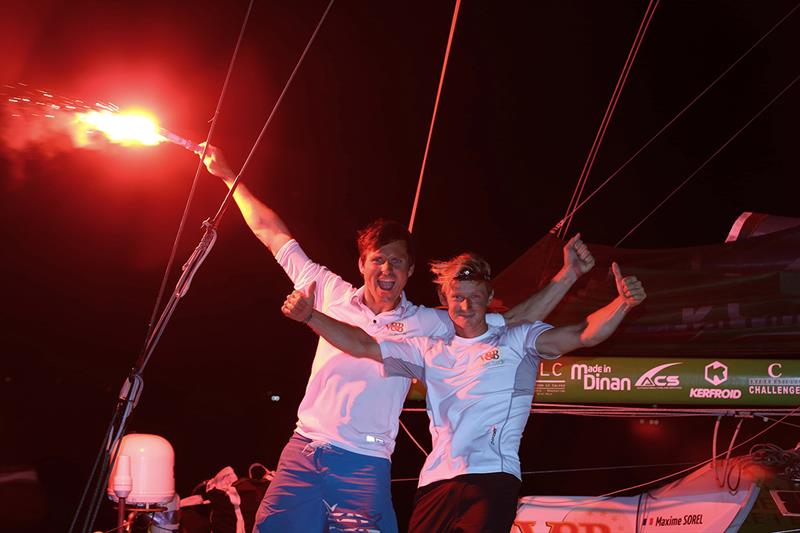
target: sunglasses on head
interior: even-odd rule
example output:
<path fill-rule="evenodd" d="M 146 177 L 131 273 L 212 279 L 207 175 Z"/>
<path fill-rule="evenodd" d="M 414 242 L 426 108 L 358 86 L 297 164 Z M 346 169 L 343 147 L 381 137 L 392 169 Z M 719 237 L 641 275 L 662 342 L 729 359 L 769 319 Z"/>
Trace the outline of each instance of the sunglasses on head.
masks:
<path fill-rule="evenodd" d="M 464 267 L 455 275 L 453 279 L 460 281 L 490 281 L 492 277 L 488 274 L 477 270 L 472 269 L 468 267 Z"/>

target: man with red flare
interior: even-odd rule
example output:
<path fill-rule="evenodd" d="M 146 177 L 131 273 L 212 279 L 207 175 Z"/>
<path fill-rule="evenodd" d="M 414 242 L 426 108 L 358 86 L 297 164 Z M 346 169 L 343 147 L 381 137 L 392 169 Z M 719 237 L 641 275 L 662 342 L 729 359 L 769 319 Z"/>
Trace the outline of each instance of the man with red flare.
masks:
<path fill-rule="evenodd" d="M 277 472 L 263 500 L 256 520 L 259 531 L 310 532 L 357 526 L 365 530 L 398 531 L 391 500 L 390 469 L 401 409 L 412 379 L 406 376 L 386 377 L 382 365 L 373 360 L 356 358 L 325 342 L 319 342 L 305 394 L 299 407 L 297 427 L 278 460 Z M 419 337 L 450 338 L 456 331 L 445 311 L 418 306 L 407 300 L 403 290 L 416 265 L 410 233 L 397 222 L 377 220 L 358 233 L 359 267 L 364 283 L 359 289 L 308 258 L 281 218 L 240 183 L 233 194 L 247 225 L 276 258 L 298 290 L 314 286 L 314 307 L 342 321 L 360 327 L 379 340 Z M 564 267 L 543 289 L 503 315 L 487 314 L 489 322 L 499 327 L 506 322 L 537 321 L 549 313 L 579 277 L 594 267 L 594 259 L 577 234 L 564 248 Z M 235 176 L 218 148 L 209 145 L 204 162 L 209 171 L 230 186 Z"/>

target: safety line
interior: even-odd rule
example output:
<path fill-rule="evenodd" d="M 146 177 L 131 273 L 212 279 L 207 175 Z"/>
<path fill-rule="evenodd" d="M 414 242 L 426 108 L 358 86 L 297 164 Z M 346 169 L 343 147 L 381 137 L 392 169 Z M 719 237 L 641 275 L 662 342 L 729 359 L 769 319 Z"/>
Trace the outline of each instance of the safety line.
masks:
<path fill-rule="evenodd" d="M 665 463 L 657 464 L 623 465 L 599 467 L 590 467 L 580 468 L 525 471 L 522 472 L 523 475 L 535 475 L 561 473 L 589 472 L 594 471 L 625 470 L 641 468 L 656 468 L 691 465 L 696 463 L 692 462 Z"/>
<path fill-rule="evenodd" d="M 800 74 L 774 97 L 760 110 L 725 142 L 716 150 L 693 172 L 685 179 L 639 222 L 614 245 L 617 247 L 633 233 L 637 229 L 665 203 L 685 185 L 725 148 L 743 131 L 787 91 L 800 79 Z"/>
<path fill-rule="evenodd" d="M 696 463 L 692 462 L 679 462 L 677 463 L 645 464 L 635 465 L 623 465 L 579 468 L 524 471 L 520 473 L 523 475 L 533 475 L 552 474 L 569 473 L 616 470 L 626 470 L 644 468 L 660 468 L 678 466 L 683 466 Z M 419 481 L 418 477 L 415 478 L 395 478 L 390 481 L 394 482 Z"/>
<path fill-rule="evenodd" d="M 686 105 L 671 119 L 666 123 L 646 142 L 623 163 L 570 212 L 563 218 L 551 229 L 551 233 L 560 228 L 565 222 L 568 217 L 571 217 L 623 170 L 643 151 L 687 111 L 739 63 L 757 46 L 764 40 L 800 7 L 800 3 L 798 3 L 742 54 Z"/>
<path fill-rule="evenodd" d="M 617 82 L 608 105 L 586 160 L 582 169 L 567 210 L 567 214 L 571 211 L 573 205 L 579 202 L 593 165 L 618 101 L 645 35 L 660 0 L 650 0 Z M 566 224 L 559 228 L 558 236 L 564 238 L 567 234 L 573 216 L 565 216 Z"/>
<path fill-rule="evenodd" d="M 444 80 L 459 11 L 460 5 L 460 0 L 456 0 L 446 49 L 438 87 L 433 111 L 419 176 L 418 183 L 410 217 L 408 228 L 409 233 L 412 233 L 417 209 L 419 201 L 424 173 L 433 131 L 441 95 Z"/>

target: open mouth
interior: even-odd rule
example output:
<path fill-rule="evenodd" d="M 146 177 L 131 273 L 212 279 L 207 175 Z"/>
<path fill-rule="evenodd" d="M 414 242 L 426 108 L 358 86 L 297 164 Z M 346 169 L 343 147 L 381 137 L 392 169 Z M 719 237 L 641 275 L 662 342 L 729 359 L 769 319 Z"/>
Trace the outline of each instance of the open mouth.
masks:
<path fill-rule="evenodd" d="M 394 286 L 396 282 L 393 280 L 378 280 L 377 283 L 380 289 L 387 291 L 390 291 Z"/>

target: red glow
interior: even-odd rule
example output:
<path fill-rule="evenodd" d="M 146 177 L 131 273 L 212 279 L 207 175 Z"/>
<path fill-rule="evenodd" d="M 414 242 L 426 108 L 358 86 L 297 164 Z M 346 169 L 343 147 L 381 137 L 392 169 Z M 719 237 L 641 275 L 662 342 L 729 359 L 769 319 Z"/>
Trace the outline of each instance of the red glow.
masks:
<path fill-rule="evenodd" d="M 632 430 L 635 435 L 640 438 L 651 439 L 660 438 L 662 435 L 662 428 L 659 419 L 640 419 L 632 424 Z"/>

